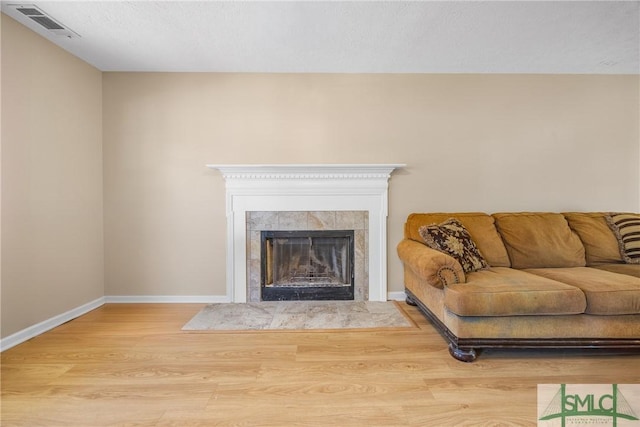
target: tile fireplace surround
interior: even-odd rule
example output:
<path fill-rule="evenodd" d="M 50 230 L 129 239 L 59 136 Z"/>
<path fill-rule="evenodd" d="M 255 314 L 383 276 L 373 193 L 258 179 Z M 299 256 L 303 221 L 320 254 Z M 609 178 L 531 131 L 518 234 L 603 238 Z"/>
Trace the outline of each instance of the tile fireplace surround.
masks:
<path fill-rule="evenodd" d="M 368 283 L 362 295 L 368 295 L 368 301 L 387 301 L 387 241 L 388 181 L 393 170 L 406 165 L 399 164 L 291 164 L 287 165 L 207 165 L 207 167 L 219 170 L 225 179 L 227 228 L 227 294 L 233 302 L 247 302 L 249 297 L 250 237 L 247 233 L 249 212 L 315 212 L 364 211 L 367 217 L 368 257 L 366 264 L 368 268 Z"/>
<path fill-rule="evenodd" d="M 310 211 L 298 212 L 258 212 L 252 211 L 247 213 L 248 277 L 248 290 L 247 294 L 248 302 L 261 302 L 261 231 L 276 230 L 285 231 L 308 230 L 316 231 L 337 230 L 352 230 L 354 234 L 354 301 L 368 301 L 368 235 L 367 230 L 368 216 L 366 211 L 326 211 L 314 212 Z"/>

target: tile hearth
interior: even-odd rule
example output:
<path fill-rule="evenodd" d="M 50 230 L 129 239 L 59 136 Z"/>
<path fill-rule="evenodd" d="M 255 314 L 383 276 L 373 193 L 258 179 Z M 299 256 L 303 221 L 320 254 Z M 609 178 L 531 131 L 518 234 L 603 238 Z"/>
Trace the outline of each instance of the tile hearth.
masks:
<path fill-rule="evenodd" d="M 186 331 L 227 330 L 261 330 L 348 329 L 377 328 L 397 328 L 416 327 L 413 323 L 405 316 L 394 302 L 348 301 L 273 301 L 254 303 L 228 303 L 210 304 L 204 308 L 181 329 Z"/>

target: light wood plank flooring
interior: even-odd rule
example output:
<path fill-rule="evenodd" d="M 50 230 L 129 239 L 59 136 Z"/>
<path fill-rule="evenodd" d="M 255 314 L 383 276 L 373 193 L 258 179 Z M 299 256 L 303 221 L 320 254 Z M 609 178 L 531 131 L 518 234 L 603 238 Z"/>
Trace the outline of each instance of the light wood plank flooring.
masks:
<path fill-rule="evenodd" d="M 1 426 L 345 426 L 536 426 L 537 413 L 537 384 L 640 383 L 640 355 L 582 351 L 486 351 L 472 364 L 460 363 L 449 356 L 444 341 L 415 308 L 400 304 L 416 323 L 416 328 L 392 330 L 297 332 L 185 333 L 179 329 L 204 305 L 200 304 L 109 304 L 2 353 Z"/>

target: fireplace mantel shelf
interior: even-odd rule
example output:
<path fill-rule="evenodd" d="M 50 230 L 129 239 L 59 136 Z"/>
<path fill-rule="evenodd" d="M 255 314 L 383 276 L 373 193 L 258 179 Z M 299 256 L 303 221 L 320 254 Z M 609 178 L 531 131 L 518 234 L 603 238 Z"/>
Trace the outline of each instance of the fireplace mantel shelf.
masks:
<path fill-rule="evenodd" d="M 247 296 L 247 248 L 246 213 L 252 211 L 368 211 L 369 227 L 369 301 L 383 301 L 387 299 L 386 257 L 387 251 L 387 239 L 386 220 L 388 208 L 388 180 L 394 170 L 406 166 L 402 164 L 269 164 L 258 165 L 208 164 L 208 168 L 220 170 L 225 180 L 227 224 L 227 291 L 231 301 L 245 303 Z"/>
<path fill-rule="evenodd" d="M 355 179 L 388 178 L 394 169 L 403 168 L 406 164 L 264 164 L 260 165 L 240 164 L 236 165 L 226 164 L 210 164 L 206 167 L 219 170 L 226 179 L 343 179 Z"/>

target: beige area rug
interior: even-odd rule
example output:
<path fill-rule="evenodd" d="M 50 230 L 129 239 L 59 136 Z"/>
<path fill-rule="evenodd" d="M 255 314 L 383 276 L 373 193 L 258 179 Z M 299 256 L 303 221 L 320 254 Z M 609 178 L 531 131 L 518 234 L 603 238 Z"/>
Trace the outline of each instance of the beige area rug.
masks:
<path fill-rule="evenodd" d="M 232 331 L 275 330 L 317 330 L 340 329 L 397 328 L 412 328 L 416 326 L 395 302 L 313 301 L 278 301 L 274 302 L 240 303 L 223 303 L 209 304 L 204 308 L 181 329 L 185 331 Z"/>

